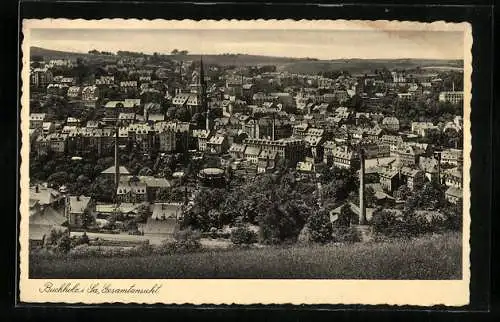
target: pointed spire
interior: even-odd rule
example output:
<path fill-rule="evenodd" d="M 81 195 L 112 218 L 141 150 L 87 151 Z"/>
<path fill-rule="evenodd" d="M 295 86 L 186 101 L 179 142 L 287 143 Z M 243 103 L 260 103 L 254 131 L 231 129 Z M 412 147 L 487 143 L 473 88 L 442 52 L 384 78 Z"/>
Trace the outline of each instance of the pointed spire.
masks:
<path fill-rule="evenodd" d="M 200 93 L 200 102 L 202 112 L 205 112 L 206 118 L 205 123 L 206 121 L 206 127 L 207 133 L 210 129 L 209 118 L 209 111 L 208 107 L 207 100 L 206 86 L 204 69 L 203 62 L 203 58 L 204 57 L 200 56 L 200 71 L 199 75 Z"/>

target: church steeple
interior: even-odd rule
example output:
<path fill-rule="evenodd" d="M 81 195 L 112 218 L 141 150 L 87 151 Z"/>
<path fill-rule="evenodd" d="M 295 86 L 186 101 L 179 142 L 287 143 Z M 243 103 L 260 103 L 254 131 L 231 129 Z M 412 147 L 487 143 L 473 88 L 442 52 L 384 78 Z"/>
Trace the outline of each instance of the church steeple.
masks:
<path fill-rule="evenodd" d="M 200 101 L 201 111 L 205 113 L 206 117 L 206 129 L 208 132 L 210 128 L 209 123 L 209 111 L 207 101 L 207 93 L 205 77 L 203 61 L 203 57 L 200 57 L 200 71 L 199 75 L 200 95 Z"/>

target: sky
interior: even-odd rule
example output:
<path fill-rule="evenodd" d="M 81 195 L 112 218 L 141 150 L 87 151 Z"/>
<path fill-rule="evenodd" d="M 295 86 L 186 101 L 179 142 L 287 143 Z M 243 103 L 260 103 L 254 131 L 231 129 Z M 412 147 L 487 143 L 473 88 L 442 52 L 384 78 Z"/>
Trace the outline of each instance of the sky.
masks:
<path fill-rule="evenodd" d="M 115 52 L 121 50 L 149 53 L 170 53 L 173 49 L 186 50 L 194 54 L 214 54 L 233 53 L 302 58 L 306 57 L 324 59 L 361 58 L 366 59 L 416 58 L 425 59 L 463 59 L 464 49 L 463 33 L 456 31 L 397 31 L 365 30 L 361 31 L 349 30 L 292 30 L 288 29 L 266 30 L 218 30 L 186 29 L 182 30 L 106 29 L 31 29 L 31 45 L 48 49 L 78 52 L 87 52 L 92 49 Z"/>

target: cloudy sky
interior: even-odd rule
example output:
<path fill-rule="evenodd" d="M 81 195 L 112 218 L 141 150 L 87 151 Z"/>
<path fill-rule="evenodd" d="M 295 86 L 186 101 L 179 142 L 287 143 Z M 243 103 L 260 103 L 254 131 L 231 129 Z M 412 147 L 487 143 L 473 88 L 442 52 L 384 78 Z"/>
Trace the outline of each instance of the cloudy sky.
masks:
<path fill-rule="evenodd" d="M 195 54 L 208 54 L 237 53 L 289 57 L 309 57 L 321 59 L 359 58 L 415 58 L 438 59 L 463 59 L 464 43 L 462 33 L 453 31 L 391 31 L 369 30 L 360 31 L 348 30 L 212 30 L 195 30 L 191 29 L 177 30 L 91 29 L 31 29 L 31 45 L 49 49 L 79 52 L 87 52 L 93 49 L 116 52 L 118 50 L 167 53 L 174 49 L 185 50 Z"/>

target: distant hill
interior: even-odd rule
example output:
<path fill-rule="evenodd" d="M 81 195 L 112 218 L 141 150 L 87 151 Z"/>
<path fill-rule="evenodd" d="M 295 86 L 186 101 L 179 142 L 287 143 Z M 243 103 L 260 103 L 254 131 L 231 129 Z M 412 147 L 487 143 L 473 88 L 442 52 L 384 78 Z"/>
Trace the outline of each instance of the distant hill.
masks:
<path fill-rule="evenodd" d="M 31 48 L 30 46 L 30 55 L 31 57 L 36 56 L 42 56 L 47 58 L 58 59 L 70 59 L 83 58 L 91 56 L 90 54 L 84 53 L 68 52 L 48 49 L 37 47 L 32 46 Z"/>
<path fill-rule="evenodd" d="M 391 69 L 412 69 L 417 67 L 426 68 L 432 67 L 434 66 L 442 68 L 446 66 L 457 68 L 463 68 L 463 61 L 459 60 L 438 60 L 416 59 L 340 59 L 327 61 L 326 60 L 316 61 L 300 61 L 284 65 L 281 69 L 292 73 L 316 74 L 322 71 L 326 71 L 345 70 L 351 73 L 369 73 L 376 69 L 380 69 L 384 68 Z"/>
<path fill-rule="evenodd" d="M 344 70 L 354 73 L 368 73 L 376 69 L 388 68 L 389 69 L 410 69 L 418 67 L 429 69 L 463 68 L 463 61 L 459 60 L 441 60 L 419 59 L 346 59 L 324 60 L 317 60 L 302 58 L 292 58 L 254 55 L 240 54 L 222 54 L 218 55 L 203 55 L 203 61 L 207 64 L 215 64 L 224 66 L 233 65 L 237 66 L 258 65 L 276 65 L 279 71 L 287 71 L 292 73 L 315 74 L 322 71 Z M 78 53 L 53 50 L 37 47 L 31 47 L 31 56 L 41 56 L 56 59 L 71 59 L 95 57 L 106 58 L 111 56 L 101 55 L 92 55 L 85 53 Z M 189 54 L 182 56 L 169 56 L 174 60 L 198 60 L 201 55 Z"/>
<path fill-rule="evenodd" d="M 198 60 L 203 55 L 203 60 L 206 64 L 229 65 L 243 66 L 247 65 L 259 65 L 270 64 L 277 65 L 291 63 L 299 61 L 308 61 L 304 59 L 266 56 L 254 55 L 236 54 L 204 55 L 191 54 L 181 56 L 177 55 L 170 55 L 169 57 L 174 60 Z M 83 53 L 68 52 L 48 49 L 37 47 L 31 47 L 30 52 L 30 56 L 40 56 L 57 59 L 70 59 L 96 57 L 111 57 L 104 55 L 98 55 Z"/>

